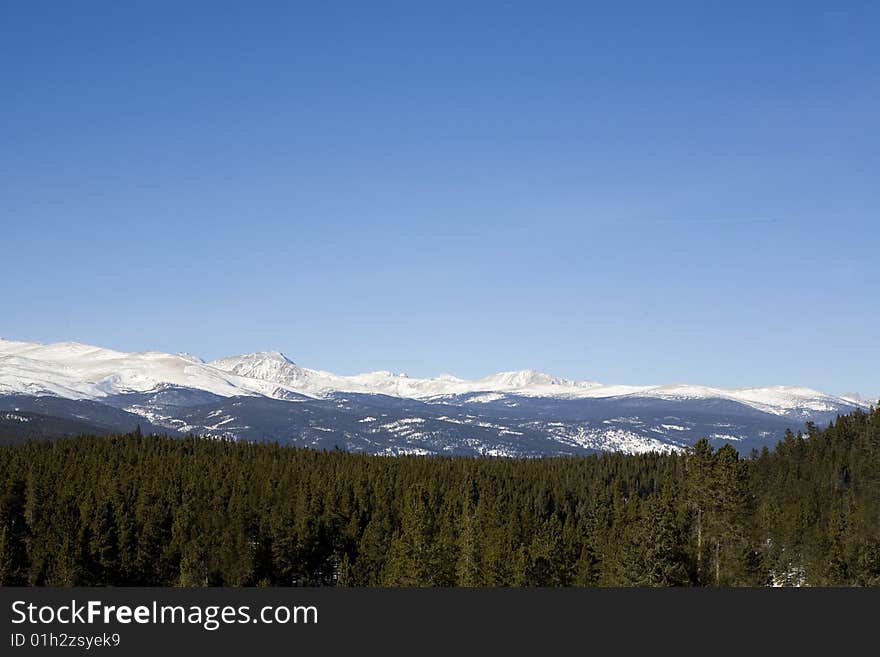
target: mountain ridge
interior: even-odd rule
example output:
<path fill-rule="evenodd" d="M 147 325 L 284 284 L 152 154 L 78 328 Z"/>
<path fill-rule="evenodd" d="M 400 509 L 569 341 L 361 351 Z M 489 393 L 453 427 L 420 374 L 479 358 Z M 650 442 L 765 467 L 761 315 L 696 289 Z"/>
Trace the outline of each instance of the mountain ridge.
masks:
<path fill-rule="evenodd" d="M 840 397 L 797 386 L 730 388 L 680 384 L 643 386 L 604 384 L 593 381 L 574 381 L 532 370 L 507 371 L 468 381 L 448 374 L 424 379 L 383 371 L 346 376 L 300 366 L 279 351 L 257 352 L 205 362 L 196 356 L 152 351 L 128 353 L 72 342 L 45 344 L 0 339 L 0 410 L 16 411 L 20 408 L 77 422 L 88 420 L 101 429 L 129 430 L 139 417 L 148 427 L 159 427 L 174 434 L 194 433 L 245 440 L 275 440 L 313 447 L 395 454 L 463 454 L 509 456 L 536 456 L 586 453 L 605 450 L 634 451 L 664 451 L 685 448 L 700 436 L 744 450 L 771 445 L 788 429 L 804 428 L 806 422 L 828 422 L 838 414 L 868 408 L 871 404 L 851 397 Z M 33 402 L 42 398 L 58 400 L 47 406 Z"/>
<path fill-rule="evenodd" d="M 11 341 L 0 337 L 0 389 L 9 392 L 29 392 L 24 389 L 15 389 L 15 375 L 5 377 L 14 366 L 23 371 L 29 366 L 45 375 L 54 370 L 70 378 L 79 377 L 83 390 L 90 384 L 97 388 L 90 393 L 95 396 L 117 392 L 145 392 L 165 384 L 184 385 L 226 396 L 245 394 L 273 395 L 266 383 L 278 384 L 294 392 L 310 396 L 339 392 L 373 393 L 416 399 L 477 392 L 515 392 L 520 395 L 600 398 L 626 395 L 693 398 L 720 397 L 773 407 L 792 407 L 797 400 L 811 400 L 813 410 L 828 410 L 820 401 L 845 401 L 868 406 L 868 402 L 853 396 L 836 396 L 801 386 L 775 386 L 728 388 L 687 384 L 638 385 L 612 384 L 567 379 L 531 369 L 500 372 L 476 379 L 464 379 L 447 374 L 434 377 L 416 378 L 383 370 L 345 376 L 300 366 L 279 351 L 263 351 L 206 361 L 187 353 L 174 354 L 156 351 L 123 352 L 75 342 L 43 343 Z M 83 360 L 91 361 L 91 367 L 83 367 Z"/>

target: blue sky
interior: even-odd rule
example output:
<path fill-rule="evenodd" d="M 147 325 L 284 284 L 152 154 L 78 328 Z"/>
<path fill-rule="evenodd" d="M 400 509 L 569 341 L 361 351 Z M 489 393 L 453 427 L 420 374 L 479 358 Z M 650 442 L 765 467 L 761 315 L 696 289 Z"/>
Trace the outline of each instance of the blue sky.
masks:
<path fill-rule="evenodd" d="M 880 229 L 880 130 L 880 11 L 876 3 L 739 2 L 645 3 L 160 3 L 45 3 L 5 2 L 0 9 L 0 212 L 0 337 L 44 341 L 77 340 L 127 350 L 187 351 L 206 357 L 277 348 L 304 365 L 348 373 L 373 369 L 467 376 L 530 367 L 573 378 L 632 383 L 688 382 L 721 385 L 803 384 L 834 392 L 880 393 L 876 342 L 880 329 Z"/>

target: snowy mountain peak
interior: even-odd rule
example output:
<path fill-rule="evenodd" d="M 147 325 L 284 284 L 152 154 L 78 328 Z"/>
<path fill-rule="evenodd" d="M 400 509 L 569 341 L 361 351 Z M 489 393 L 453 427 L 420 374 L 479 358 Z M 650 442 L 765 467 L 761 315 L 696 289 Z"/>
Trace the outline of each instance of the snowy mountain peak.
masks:
<path fill-rule="evenodd" d="M 512 388 L 525 388 L 533 386 L 556 386 L 577 385 L 575 382 L 531 369 L 501 372 L 484 378 L 483 381 L 489 382 Z"/>
<path fill-rule="evenodd" d="M 295 363 L 280 351 L 263 351 L 224 358 L 213 362 L 220 362 L 234 360 L 244 362 L 259 363 L 275 362 L 282 366 L 285 365 L 295 365 Z"/>
<path fill-rule="evenodd" d="M 313 372 L 297 365 L 282 353 L 278 351 L 267 351 L 228 357 L 212 361 L 207 365 L 220 371 L 230 373 L 241 377 L 274 383 L 291 389 L 310 388 L 313 377 Z"/>

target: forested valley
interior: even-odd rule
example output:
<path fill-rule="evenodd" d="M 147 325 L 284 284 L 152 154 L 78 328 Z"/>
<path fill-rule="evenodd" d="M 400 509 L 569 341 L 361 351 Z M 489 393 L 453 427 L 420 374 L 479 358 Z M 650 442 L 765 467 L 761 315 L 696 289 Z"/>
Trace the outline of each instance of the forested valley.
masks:
<path fill-rule="evenodd" d="M 809 425 L 804 433 L 790 433 L 774 448 L 743 457 L 728 445 L 714 450 L 705 439 L 684 453 L 515 459 L 373 456 L 190 437 L 184 439 L 133 434 L 29 442 L 0 448 L 0 585 L 316 586 L 880 586 L 880 409 L 843 416 L 824 429 Z"/>

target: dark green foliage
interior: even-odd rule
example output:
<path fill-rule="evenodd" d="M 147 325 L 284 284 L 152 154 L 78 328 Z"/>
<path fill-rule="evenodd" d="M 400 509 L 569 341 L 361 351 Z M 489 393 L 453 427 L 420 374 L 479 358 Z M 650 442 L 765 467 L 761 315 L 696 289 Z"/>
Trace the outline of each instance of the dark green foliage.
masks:
<path fill-rule="evenodd" d="M 704 440 L 684 454 L 605 455 L 596 457 L 523 460 L 370 456 L 193 438 L 175 439 L 135 434 L 35 442 L 0 448 L 0 585 L 74 585 L 263 586 L 329 585 L 352 586 L 723 586 L 781 584 L 880 585 L 880 410 L 841 417 L 824 431 L 811 426 L 806 435 L 788 434 L 778 447 L 744 459 L 728 446 L 716 451 Z"/>

